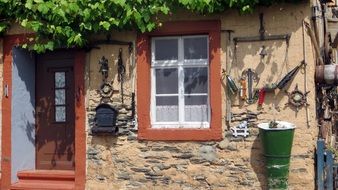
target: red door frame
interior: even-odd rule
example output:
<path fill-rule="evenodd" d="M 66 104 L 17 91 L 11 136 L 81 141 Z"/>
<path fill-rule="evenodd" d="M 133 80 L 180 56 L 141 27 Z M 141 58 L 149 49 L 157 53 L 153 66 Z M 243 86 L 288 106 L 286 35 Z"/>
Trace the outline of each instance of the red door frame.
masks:
<path fill-rule="evenodd" d="M 3 53 L 4 57 L 3 68 L 3 86 L 8 85 L 8 96 L 2 99 L 2 137 L 1 149 L 2 153 L 1 166 L 1 182 L 0 189 L 5 190 L 9 189 L 11 185 L 11 105 L 12 95 L 11 91 L 12 85 L 12 47 L 28 42 L 28 38 L 32 34 L 21 34 L 19 35 L 10 35 L 3 37 Z M 85 120 L 85 101 L 84 78 L 85 56 L 85 52 L 82 50 L 78 50 L 75 54 L 74 73 L 77 73 L 74 77 L 75 83 L 75 98 L 76 96 L 75 105 L 75 189 L 81 190 L 85 188 L 86 147 Z"/>

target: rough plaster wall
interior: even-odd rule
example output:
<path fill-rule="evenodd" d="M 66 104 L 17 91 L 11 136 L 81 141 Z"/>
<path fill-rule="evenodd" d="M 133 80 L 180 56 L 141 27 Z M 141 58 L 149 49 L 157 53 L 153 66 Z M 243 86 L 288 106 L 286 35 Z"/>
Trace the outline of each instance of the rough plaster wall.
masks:
<path fill-rule="evenodd" d="M 97 50 L 93 50 L 88 54 L 86 70 L 87 82 L 87 134 L 87 180 L 86 189 L 227 189 L 266 189 L 266 180 L 264 170 L 264 159 L 256 126 L 250 128 L 251 136 L 245 139 L 232 137 L 228 130 L 228 126 L 224 122 L 224 140 L 220 142 L 162 142 L 136 141 L 136 130 L 134 126 L 129 126 L 131 130 L 118 137 L 106 136 L 90 136 L 89 131 L 93 124 L 94 108 L 99 102 L 99 97 L 96 91 L 101 83 L 101 76 L 98 72 L 98 61 L 102 55 L 107 57 L 111 66 L 110 79 L 115 77 L 114 84 L 115 89 L 119 89 L 119 84 L 115 81 L 117 54 L 119 46 L 104 46 Z M 282 5 L 259 9 L 253 14 L 239 16 L 237 12 L 231 11 L 210 17 L 194 15 L 183 13 L 171 16 L 168 20 L 221 19 L 223 29 L 235 30 L 234 37 L 257 36 L 259 28 L 258 14 L 263 11 L 265 15 L 265 28 L 268 34 L 280 34 L 291 33 L 291 37 L 287 64 L 283 64 L 285 56 L 285 42 L 279 41 L 247 43 L 239 44 L 237 48 L 237 63 L 233 62 L 231 74 L 236 80 L 245 68 L 253 68 L 259 73 L 260 79 L 256 87 L 261 87 L 266 83 L 276 82 L 285 74 L 301 62 L 303 58 L 302 31 L 302 19 L 310 19 L 310 8 L 308 4 L 301 4 L 297 5 Z M 257 109 L 257 103 L 249 106 L 232 96 L 233 112 L 238 113 L 250 111 L 258 113 L 258 117 L 253 122 L 258 123 L 275 119 L 289 121 L 297 126 L 293 145 L 289 179 L 290 189 L 314 189 L 314 151 L 317 133 L 317 128 L 315 116 L 315 85 L 313 80 L 314 72 L 314 54 L 309 37 L 306 35 L 307 84 L 309 93 L 308 98 L 309 127 L 306 123 L 306 112 L 304 107 L 297 112 L 291 107 L 284 106 L 287 101 L 285 92 L 268 93 L 262 109 Z M 112 99 L 112 104 L 120 107 L 120 115 L 127 118 L 130 114 L 128 97 L 125 106 L 119 103 L 119 95 L 117 92 Z M 300 71 L 296 77 L 286 88 L 289 92 L 298 84 L 299 90 L 304 91 L 304 74 Z M 127 41 L 135 40 L 135 33 L 129 32 L 123 33 L 113 33 L 112 39 Z M 227 33 L 222 33 L 222 67 L 225 68 L 227 37 Z M 268 54 L 263 63 L 260 63 L 259 51 L 262 44 L 267 47 Z M 223 115 L 225 116 L 226 99 L 223 86 Z M 128 64 L 127 49 L 123 48 L 124 63 Z M 127 78 L 125 88 L 128 95 L 128 82 Z M 129 122 L 120 124 L 128 127 Z M 239 122 L 235 122 L 230 127 L 234 126 Z"/>

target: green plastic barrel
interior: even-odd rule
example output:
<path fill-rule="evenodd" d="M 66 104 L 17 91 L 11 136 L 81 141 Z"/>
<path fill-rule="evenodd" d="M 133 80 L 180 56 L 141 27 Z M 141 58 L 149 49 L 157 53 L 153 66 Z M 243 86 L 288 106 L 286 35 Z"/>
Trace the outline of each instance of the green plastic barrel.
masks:
<path fill-rule="evenodd" d="M 276 128 L 269 128 L 269 123 L 264 123 L 258 124 L 260 137 L 263 147 L 266 164 L 267 176 L 268 186 L 269 190 L 277 189 L 279 190 L 288 189 L 288 179 L 290 160 L 291 151 L 294 133 L 295 126 L 290 123 L 281 121 L 277 121 L 280 127 Z"/>

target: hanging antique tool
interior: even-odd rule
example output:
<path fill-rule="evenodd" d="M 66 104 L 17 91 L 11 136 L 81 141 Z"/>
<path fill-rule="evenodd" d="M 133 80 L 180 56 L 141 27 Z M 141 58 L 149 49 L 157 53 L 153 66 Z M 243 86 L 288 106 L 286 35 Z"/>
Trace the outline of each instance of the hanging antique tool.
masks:
<path fill-rule="evenodd" d="M 301 64 L 297 66 L 283 77 L 279 83 L 277 84 L 277 88 L 282 89 L 286 86 L 288 82 L 292 80 L 297 73 L 300 68 L 304 65 L 305 65 L 305 62 L 302 62 Z"/>
<path fill-rule="evenodd" d="M 247 98 L 247 88 L 245 78 L 241 78 L 240 81 L 240 86 L 241 84 L 240 91 L 240 96 L 241 100 L 245 101 Z"/>
<path fill-rule="evenodd" d="M 243 70 L 242 77 L 243 79 L 247 79 L 248 96 L 247 97 L 246 102 L 249 104 L 251 104 L 255 102 L 255 92 L 253 88 L 253 82 L 258 80 L 259 79 L 257 74 L 250 68 L 244 71 Z M 243 82 L 244 81 L 241 81 L 241 85 Z"/>
<path fill-rule="evenodd" d="M 288 95 L 288 103 L 285 104 L 288 105 L 294 105 L 292 106 L 296 107 L 296 111 L 298 111 L 300 106 L 306 106 L 308 105 L 306 96 L 310 91 L 304 93 L 299 90 L 298 88 L 298 84 L 296 84 L 295 89 L 293 91 L 289 93 L 290 92 L 285 91 Z"/>
<path fill-rule="evenodd" d="M 222 69 L 223 79 L 226 78 L 226 89 L 227 87 L 226 94 L 226 114 L 226 118 L 225 118 L 229 128 L 230 125 L 232 120 L 231 105 L 231 97 L 230 99 L 231 93 L 234 94 L 238 91 L 238 87 L 236 85 L 234 81 L 230 76 L 231 68 L 230 55 L 231 49 L 230 44 L 231 46 L 231 33 L 235 32 L 231 30 L 223 30 L 223 31 L 228 33 L 228 41 L 225 43 L 227 44 L 226 51 L 226 70 Z"/>
<path fill-rule="evenodd" d="M 226 73 L 226 72 L 223 68 L 222 72 L 223 78 L 222 76 L 223 80 L 225 77 L 226 81 L 227 87 L 229 91 L 233 94 L 237 93 L 238 89 L 237 85 L 236 84 L 232 78 L 227 74 Z"/>
<path fill-rule="evenodd" d="M 99 60 L 100 69 L 99 72 L 101 72 L 102 76 L 102 83 L 99 91 L 102 98 L 101 101 L 104 102 L 108 102 L 114 91 L 112 85 L 107 81 L 109 68 L 108 61 L 104 56 Z"/>
<path fill-rule="evenodd" d="M 118 81 L 120 82 L 121 88 L 120 86 L 121 100 L 122 105 L 124 102 L 124 95 L 123 86 L 125 71 L 125 66 L 123 65 L 122 54 L 122 48 L 119 49 L 118 62 Z"/>

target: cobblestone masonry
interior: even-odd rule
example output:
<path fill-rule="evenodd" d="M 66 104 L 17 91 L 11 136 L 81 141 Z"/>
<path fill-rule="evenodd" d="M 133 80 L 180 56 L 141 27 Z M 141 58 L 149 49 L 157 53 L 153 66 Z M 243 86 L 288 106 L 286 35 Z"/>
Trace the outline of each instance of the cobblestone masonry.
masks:
<path fill-rule="evenodd" d="M 124 105 L 120 103 L 120 93 L 115 93 L 111 102 L 119 111 L 118 122 L 120 129 L 118 136 L 91 136 L 90 129 L 93 125 L 94 109 L 101 102 L 97 90 L 102 81 L 97 62 L 103 55 L 108 58 L 111 70 L 109 78 L 113 81 L 115 90 L 119 89 L 119 84 L 116 77 L 117 54 L 119 46 L 102 45 L 100 49 L 95 49 L 88 53 L 86 74 L 87 96 L 87 182 L 86 186 L 87 190 L 114 189 L 182 189 L 186 190 L 199 189 L 266 189 L 266 181 L 264 171 L 264 160 L 257 129 L 255 124 L 273 119 L 285 120 L 294 123 L 297 127 L 294 140 L 289 179 L 290 189 L 314 189 L 314 150 L 317 132 L 316 119 L 315 120 L 314 68 L 313 53 L 310 39 L 306 35 L 307 69 L 307 90 L 311 91 L 308 96 L 309 126 L 306 125 L 306 112 L 304 107 L 297 112 L 291 107 L 285 106 L 287 99 L 285 92 L 268 93 L 262 109 L 258 110 L 256 104 L 249 106 L 236 98 L 232 97 L 232 110 L 234 114 L 234 122 L 229 126 L 224 125 L 224 140 L 220 142 L 153 142 L 137 140 L 137 128 L 131 120 L 130 94 L 131 58 L 128 53 L 127 47 L 123 47 L 123 59 L 128 68 L 124 87 L 126 94 Z M 286 46 L 284 41 L 275 41 L 260 43 L 242 43 L 237 46 L 237 60 L 232 63 L 231 75 L 237 79 L 244 68 L 254 68 L 260 77 L 257 87 L 261 87 L 265 84 L 274 82 L 301 62 L 303 57 L 302 19 L 310 19 L 310 4 L 298 4 L 296 5 L 282 5 L 265 8 L 260 8 L 253 14 L 241 16 L 233 11 L 226 12 L 220 15 L 206 16 L 199 16 L 183 13 L 173 15 L 169 20 L 218 19 L 222 20 L 222 29 L 230 29 L 235 31 L 233 37 L 258 36 L 259 24 L 258 16 L 262 11 L 265 15 L 265 27 L 268 34 L 281 34 L 290 33 L 291 37 L 288 57 L 288 61 L 284 62 Z M 240 138 L 235 138 L 229 133 L 228 128 L 234 126 L 247 117 L 248 112 L 252 112 L 258 115 L 251 118 L 250 136 L 246 139 Z M 123 33 L 113 33 L 112 38 L 127 41 L 134 41 L 136 37 L 135 32 L 125 32 Z M 304 88 L 304 73 L 300 72 L 287 88 L 290 92 L 297 83 L 302 92 Z M 225 68 L 227 37 L 226 33 L 222 33 L 222 67 Z M 267 47 L 268 55 L 262 64 L 260 63 L 259 50 L 263 44 Z M 225 110 L 226 98 L 223 92 L 223 110 Z M 233 57 L 234 53 L 233 49 L 229 57 Z"/>

